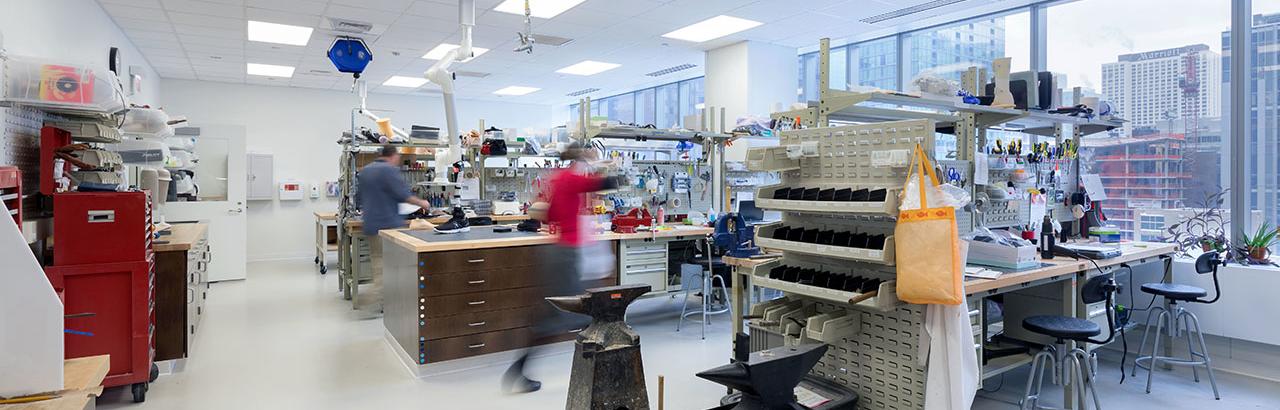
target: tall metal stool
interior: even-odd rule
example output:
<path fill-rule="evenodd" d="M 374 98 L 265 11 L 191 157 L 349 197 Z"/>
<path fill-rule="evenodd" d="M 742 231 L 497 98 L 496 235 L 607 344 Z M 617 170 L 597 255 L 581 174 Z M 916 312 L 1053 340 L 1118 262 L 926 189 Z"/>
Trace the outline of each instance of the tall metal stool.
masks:
<path fill-rule="evenodd" d="M 1045 370 L 1051 371 L 1053 385 L 1070 385 L 1076 388 L 1073 409 L 1086 409 L 1086 394 L 1092 398 L 1095 410 L 1100 410 L 1101 406 L 1093 385 L 1096 374 L 1096 356 L 1078 346 L 1066 352 L 1066 341 L 1070 340 L 1079 343 L 1107 344 L 1114 339 L 1116 331 L 1113 296 L 1120 289 L 1110 274 L 1093 277 L 1083 286 L 1081 298 L 1087 305 L 1106 300 L 1106 314 L 1110 332 L 1105 340 L 1090 339 L 1101 334 L 1101 326 L 1089 320 L 1065 316 L 1047 315 L 1034 316 L 1024 319 L 1022 325 L 1026 330 L 1055 338 L 1054 344 L 1046 346 L 1034 356 L 1021 409 L 1058 409 L 1058 408 L 1039 405 Z"/>
<path fill-rule="evenodd" d="M 715 263 L 713 259 L 710 240 L 707 240 L 706 257 L 707 268 L 705 272 L 698 269 L 696 273 L 691 272 L 687 274 L 682 270 L 682 282 L 683 298 L 681 299 L 682 309 L 681 315 L 677 325 L 676 332 L 680 331 L 683 321 L 690 316 L 701 315 L 702 339 L 705 339 L 706 326 L 709 322 L 709 315 L 731 312 L 730 299 L 727 286 L 723 277 L 715 275 Z M 688 300 L 693 291 L 699 291 L 701 295 L 701 304 L 698 310 L 688 311 Z M 713 303 L 714 294 L 717 290 L 725 304 L 716 310 Z M 719 286 L 714 285 L 719 281 Z"/>
<path fill-rule="evenodd" d="M 1220 298 L 1221 294 L 1218 277 L 1218 266 L 1225 263 L 1216 252 L 1207 252 L 1196 259 L 1195 268 L 1198 274 L 1212 273 L 1216 296 L 1210 300 L 1202 299 L 1208 295 L 1205 289 L 1187 285 L 1167 283 L 1148 283 L 1141 285 L 1140 289 L 1145 293 L 1164 297 L 1169 306 L 1169 310 L 1157 305 L 1149 312 L 1143 336 L 1131 375 L 1136 376 L 1138 366 L 1149 371 L 1145 392 L 1150 394 L 1154 367 L 1162 364 L 1192 366 L 1194 381 L 1200 382 L 1198 367 L 1203 366 L 1207 372 L 1216 399 L 1221 400 L 1205 342 L 1196 316 L 1178 304 L 1179 302 L 1213 304 Z M 1165 323 L 1169 324 L 1169 336 L 1176 337 L 1185 332 L 1188 345 L 1188 358 L 1184 359 L 1170 356 L 1158 356 L 1161 346 L 1161 334 L 1166 330 Z M 1154 316 L 1157 322 L 1156 335 L 1153 348 L 1149 355 L 1143 355 L 1149 334 L 1151 321 Z M 1199 351 L 1194 350 L 1198 343 Z"/>

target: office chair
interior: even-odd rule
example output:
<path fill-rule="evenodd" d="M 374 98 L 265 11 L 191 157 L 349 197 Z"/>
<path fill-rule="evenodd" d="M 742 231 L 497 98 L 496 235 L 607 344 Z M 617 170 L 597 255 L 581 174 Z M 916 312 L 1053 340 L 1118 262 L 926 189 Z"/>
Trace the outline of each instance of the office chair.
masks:
<path fill-rule="evenodd" d="M 1114 309 L 1114 294 L 1119 291 L 1119 286 L 1110 274 L 1093 277 L 1086 282 L 1081 291 L 1081 298 L 1084 303 L 1089 304 L 1105 301 L 1109 335 L 1104 341 L 1091 339 L 1101 334 L 1101 327 L 1091 320 L 1055 315 L 1039 315 L 1024 319 L 1022 326 L 1029 331 L 1055 338 L 1055 343 L 1046 346 L 1034 356 L 1024 399 L 1021 404 L 1021 409 L 1057 409 L 1039 404 L 1045 370 L 1052 371 L 1052 382 L 1056 385 L 1072 385 L 1076 387 L 1075 408 L 1086 409 L 1086 392 L 1093 400 L 1095 410 L 1100 410 L 1101 406 L 1093 385 L 1096 369 L 1096 356 L 1082 348 L 1079 343 L 1107 344 L 1113 340 L 1117 331 Z M 1078 342 L 1077 346 L 1066 353 L 1066 340 Z"/>
<path fill-rule="evenodd" d="M 1160 364 L 1192 366 L 1194 380 L 1198 383 L 1200 380 L 1197 367 L 1205 366 L 1216 399 L 1221 400 L 1205 342 L 1201 332 L 1197 316 L 1178 304 L 1178 302 L 1212 304 L 1219 300 L 1221 293 L 1218 276 L 1218 266 L 1225 264 L 1217 252 L 1208 252 L 1199 256 L 1194 264 L 1197 274 L 1212 273 L 1215 293 L 1215 298 L 1207 300 L 1202 299 L 1207 296 L 1207 290 L 1197 287 L 1171 283 L 1147 283 L 1140 286 L 1141 292 L 1164 297 L 1169 305 L 1169 309 L 1156 305 L 1149 311 L 1143 336 L 1131 375 L 1136 376 L 1138 366 L 1148 371 L 1146 394 L 1151 392 L 1153 368 Z M 1161 335 L 1165 328 L 1165 323 L 1169 324 L 1168 328 L 1170 336 L 1177 337 L 1180 332 L 1186 332 L 1188 347 L 1188 359 L 1182 359 L 1170 356 L 1158 356 L 1157 352 L 1161 349 Z M 1154 316 L 1157 321 L 1157 329 L 1154 345 L 1150 355 L 1142 356 L 1150 330 L 1150 322 Z M 1195 351 L 1192 334 L 1194 326 L 1195 341 L 1198 341 L 1199 352 Z M 1182 329 L 1177 325 L 1180 320 L 1183 324 Z"/>

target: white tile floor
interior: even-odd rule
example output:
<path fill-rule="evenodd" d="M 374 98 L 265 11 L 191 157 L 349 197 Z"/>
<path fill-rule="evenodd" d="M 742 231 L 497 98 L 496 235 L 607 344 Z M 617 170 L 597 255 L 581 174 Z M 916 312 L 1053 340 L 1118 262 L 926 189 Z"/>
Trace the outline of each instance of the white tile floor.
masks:
<path fill-rule="evenodd" d="M 205 318 L 195 339 L 194 352 L 181 373 L 163 376 L 153 384 L 146 403 L 132 404 L 127 389 L 109 389 L 97 404 L 102 408 L 209 409 L 558 409 L 564 406 L 570 362 L 569 354 L 560 354 L 531 362 L 531 375 L 544 381 L 543 391 L 525 395 L 503 395 L 497 386 L 503 365 L 424 379 L 411 378 L 384 340 L 381 320 L 354 310 L 337 294 L 335 275 L 319 276 L 310 261 L 251 263 L 248 281 L 213 284 Z M 639 301 L 628 318 L 641 334 L 651 400 L 656 400 L 656 378 L 666 376 L 666 404 L 673 409 L 702 409 L 714 406 L 725 390 L 717 385 L 697 378 L 692 374 L 726 362 L 731 348 L 727 316 L 715 316 L 704 341 L 700 339 L 696 324 L 679 333 L 673 332 L 680 305 L 666 297 Z M 1207 383 L 1195 384 L 1188 377 L 1157 373 L 1155 393 L 1142 394 L 1142 376 L 1117 386 L 1118 370 L 1105 360 L 1099 386 L 1104 405 L 1111 409 L 1280 409 L 1280 385 L 1223 373 L 1218 374 L 1224 400 L 1213 402 Z M 974 409 L 1014 409 L 1027 375 L 1024 370 L 1007 375 L 1002 388 L 997 378 L 988 389 L 1001 388 L 978 399 Z"/>

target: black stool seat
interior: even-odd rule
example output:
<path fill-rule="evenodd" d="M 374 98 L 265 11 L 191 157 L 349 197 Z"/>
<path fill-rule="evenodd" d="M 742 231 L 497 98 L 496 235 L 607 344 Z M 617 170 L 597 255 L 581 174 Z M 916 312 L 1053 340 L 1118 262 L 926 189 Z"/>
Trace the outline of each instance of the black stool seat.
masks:
<path fill-rule="evenodd" d="M 1023 322 L 1023 327 L 1030 331 L 1060 339 L 1083 340 L 1101 334 L 1101 329 L 1098 324 L 1088 320 L 1062 316 L 1046 315 L 1027 317 Z"/>
<path fill-rule="evenodd" d="M 1145 283 L 1139 288 L 1146 293 L 1163 296 L 1165 298 L 1184 301 L 1190 301 L 1207 296 L 1207 290 L 1192 286 L 1168 283 Z"/>

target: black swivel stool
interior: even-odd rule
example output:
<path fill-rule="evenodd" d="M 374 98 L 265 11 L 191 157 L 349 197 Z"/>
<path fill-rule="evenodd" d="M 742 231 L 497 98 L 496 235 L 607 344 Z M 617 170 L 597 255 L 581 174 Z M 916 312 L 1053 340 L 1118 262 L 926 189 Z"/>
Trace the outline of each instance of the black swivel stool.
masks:
<path fill-rule="evenodd" d="M 1162 364 L 1192 366 L 1194 380 L 1199 383 L 1198 367 L 1203 366 L 1207 372 L 1216 399 L 1220 399 L 1219 393 L 1205 342 L 1196 316 L 1179 304 L 1179 302 L 1213 304 L 1220 298 L 1221 294 L 1217 273 L 1218 266 L 1224 263 L 1216 252 L 1207 252 L 1196 259 L 1195 267 L 1198 274 L 1212 273 L 1216 296 L 1210 300 L 1202 299 L 1208 295 L 1206 290 L 1198 287 L 1168 283 L 1149 283 L 1141 285 L 1140 289 L 1146 293 L 1165 298 L 1171 308 L 1167 309 L 1160 306 L 1153 307 L 1148 315 L 1143 337 L 1131 375 L 1136 376 L 1138 366 L 1148 371 L 1146 392 L 1151 393 L 1153 367 Z M 1174 338 L 1185 331 L 1188 345 L 1188 359 L 1156 355 L 1161 349 L 1161 334 L 1167 329 Z M 1157 320 L 1157 329 L 1154 345 L 1150 355 L 1143 355 L 1149 333 L 1152 317 Z M 1199 351 L 1194 350 L 1196 345 L 1193 341 L 1198 342 Z M 1183 324 L 1180 328 L 1178 322 Z"/>
<path fill-rule="evenodd" d="M 1095 409 L 1100 410 L 1101 406 L 1093 385 L 1096 369 L 1096 357 L 1079 346 L 1083 343 L 1106 344 L 1112 341 L 1116 332 L 1113 297 L 1119 287 L 1110 274 L 1093 277 L 1087 281 L 1082 289 L 1081 300 L 1088 305 L 1106 300 L 1106 312 L 1110 332 L 1106 340 L 1092 340 L 1103 331 L 1098 324 L 1089 320 L 1065 316 L 1047 315 L 1034 316 L 1024 319 L 1022 326 L 1029 331 L 1055 338 L 1054 344 L 1046 346 L 1034 356 L 1024 399 L 1021 404 L 1021 409 L 1057 409 L 1039 404 L 1045 370 L 1051 372 L 1054 385 L 1071 385 L 1076 387 L 1076 408 L 1086 409 L 1086 395 L 1091 396 Z M 1065 351 L 1067 340 L 1078 342 L 1077 346 L 1069 352 Z M 1067 372 L 1063 373 L 1063 366 L 1067 367 Z M 1064 376 L 1071 380 L 1060 380 Z"/>

